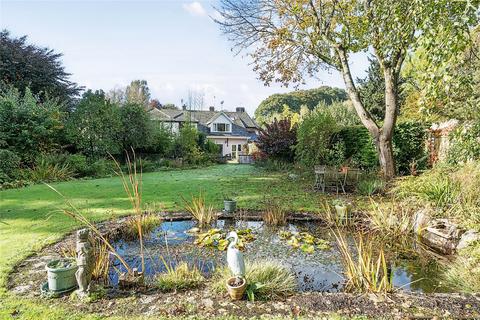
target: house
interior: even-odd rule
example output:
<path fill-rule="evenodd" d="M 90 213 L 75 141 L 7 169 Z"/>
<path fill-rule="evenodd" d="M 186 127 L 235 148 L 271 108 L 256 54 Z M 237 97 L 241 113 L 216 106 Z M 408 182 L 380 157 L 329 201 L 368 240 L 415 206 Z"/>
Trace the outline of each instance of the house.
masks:
<path fill-rule="evenodd" d="M 238 108 L 233 112 L 222 110 L 216 111 L 214 107 L 210 107 L 208 111 L 187 110 L 184 107 L 182 110 L 153 108 L 149 112 L 152 120 L 156 120 L 161 122 L 163 127 L 169 129 L 173 133 L 178 133 L 180 129 L 184 124 L 189 123 L 196 127 L 198 131 L 204 133 L 208 139 L 212 141 L 220 147 L 222 156 L 231 156 L 235 158 L 243 154 L 247 154 L 252 150 L 254 142 L 256 141 L 260 128 L 256 122 L 246 113 L 244 108 Z"/>

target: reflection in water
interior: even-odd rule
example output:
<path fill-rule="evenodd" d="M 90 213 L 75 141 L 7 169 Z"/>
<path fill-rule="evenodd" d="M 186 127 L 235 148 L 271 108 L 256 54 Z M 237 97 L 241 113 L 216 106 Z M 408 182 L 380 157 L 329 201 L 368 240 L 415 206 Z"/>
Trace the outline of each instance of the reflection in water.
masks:
<path fill-rule="evenodd" d="M 294 223 L 284 227 L 285 230 L 301 232 L 306 231 L 317 237 L 330 241 L 332 245 L 331 250 L 316 250 L 311 255 L 298 250 L 293 249 L 277 236 L 278 230 L 268 227 L 257 221 L 248 221 L 236 222 L 232 220 L 219 220 L 214 227 L 227 229 L 242 228 L 251 228 L 256 238 L 253 242 L 246 244 L 245 259 L 267 259 L 276 260 L 289 267 L 296 275 L 298 286 L 301 291 L 311 291 L 334 292 L 342 290 L 344 280 L 342 276 L 343 268 L 340 255 L 332 232 L 313 223 Z M 185 232 L 196 225 L 193 221 L 176 221 L 163 223 L 149 234 L 145 236 L 145 274 L 149 276 L 166 271 L 164 258 L 167 264 L 174 265 L 182 261 L 197 265 L 206 275 L 211 274 L 217 266 L 225 264 L 225 253 L 214 249 L 197 247 L 194 243 L 195 237 Z M 441 266 L 429 255 L 419 254 L 414 241 L 410 241 L 399 248 L 398 243 L 388 249 L 387 256 L 391 264 L 394 287 L 409 291 L 430 292 L 448 292 L 451 291 L 440 282 L 439 275 L 442 271 Z M 138 241 L 126 241 L 120 240 L 114 244 L 118 251 L 131 266 L 140 268 L 139 245 Z M 118 280 L 116 268 L 121 271 L 125 271 L 118 262 L 110 273 L 111 283 L 116 284 Z M 351 235 L 348 239 L 349 245 L 353 245 L 354 239 Z"/>

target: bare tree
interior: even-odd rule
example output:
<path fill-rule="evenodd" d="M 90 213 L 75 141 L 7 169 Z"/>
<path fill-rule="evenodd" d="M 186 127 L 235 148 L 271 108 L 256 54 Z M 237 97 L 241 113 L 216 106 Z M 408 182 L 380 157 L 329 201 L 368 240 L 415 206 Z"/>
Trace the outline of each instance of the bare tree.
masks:
<path fill-rule="evenodd" d="M 350 99 L 363 125 L 367 128 L 374 139 L 377 149 L 382 172 L 387 179 L 395 176 L 395 165 L 392 147 L 392 139 L 397 116 L 398 94 L 398 81 L 403 62 L 408 52 L 421 44 L 430 52 L 435 52 L 437 61 L 441 61 L 449 54 L 454 54 L 464 47 L 470 26 L 477 23 L 478 1 L 432 0 L 294 0 L 221 0 L 218 10 L 222 18 L 215 20 L 232 43 L 237 53 L 246 50 L 253 60 L 254 69 L 267 85 L 274 81 L 285 84 L 302 82 L 306 76 L 316 76 L 321 69 L 329 68 L 339 71 L 342 76 Z M 385 80 L 385 118 L 378 123 L 365 108 L 352 76 L 349 59 L 352 53 L 371 52 L 379 63 Z M 444 45 L 450 43 L 450 47 L 438 51 L 438 46 Z"/>

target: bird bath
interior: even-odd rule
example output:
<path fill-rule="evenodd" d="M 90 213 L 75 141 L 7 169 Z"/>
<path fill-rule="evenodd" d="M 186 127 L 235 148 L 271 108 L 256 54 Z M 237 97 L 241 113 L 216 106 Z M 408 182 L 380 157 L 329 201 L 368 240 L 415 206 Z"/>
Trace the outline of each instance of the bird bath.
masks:
<path fill-rule="evenodd" d="M 255 236 L 255 240 L 247 244 L 244 254 L 246 260 L 268 259 L 277 261 L 290 268 L 296 277 L 299 291 L 339 292 L 343 290 L 344 284 L 341 256 L 337 247 L 332 231 L 313 222 L 293 222 L 280 229 L 292 232 L 306 231 L 317 237 L 331 242 L 331 249 L 321 250 L 317 249 L 312 253 L 306 253 L 298 249 L 294 249 L 279 237 L 278 233 L 279 229 L 269 227 L 258 221 L 236 221 L 229 219 L 217 221 L 214 227 L 226 230 L 251 228 Z M 195 226 L 195 222 L 188 220 L 182 221 L 164 222 L 144 237 L 145 255 L 145 268 L 144 273 L 147 278 L 166 271 L 163 259 L 169 264 L 174 265 L 179 262 L 184 261 L 197 265 L 207 277 L 212 274 L 216 267 L 226 265 L 226 252 L 215 249 L 198 247 L 194 242 L 196 237 L 186 231 Z M 395 255 L 395 259 L 390 260 L 394 286 L 406 291 L 425 292 L 452 292 L 441 283 L 439 275 L 442 271 L 442 267 L 433 256 L 427 254 L 418 248 L 416 242 L 412 239 L 405 249 L 408 253 Z M 117 240 L 114 244 L 119 253 L 131 266 L 140 268 L 141 262 L 139 254 L 140 248 L 138 241 Z M 109 274 L 111 284 L 115 286 L 118 282 L 118 270 L 123 271 L 123 266 L 115 262 Z M 352 246 L 354 238 L 349 235 L 348 241 Z M 391 250 L 398 253 L 398 247 Z"/>

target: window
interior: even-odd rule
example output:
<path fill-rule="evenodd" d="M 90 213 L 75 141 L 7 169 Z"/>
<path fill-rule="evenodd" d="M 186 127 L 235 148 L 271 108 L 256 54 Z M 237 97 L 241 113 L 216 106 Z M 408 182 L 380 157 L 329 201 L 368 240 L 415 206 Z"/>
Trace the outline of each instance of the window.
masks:
<path fill-rule="evenodd" d="M 230 124 L 222 123 L 214 123 L 213 126 L 213 131 L 218 132 L 230 132 Z"/>

